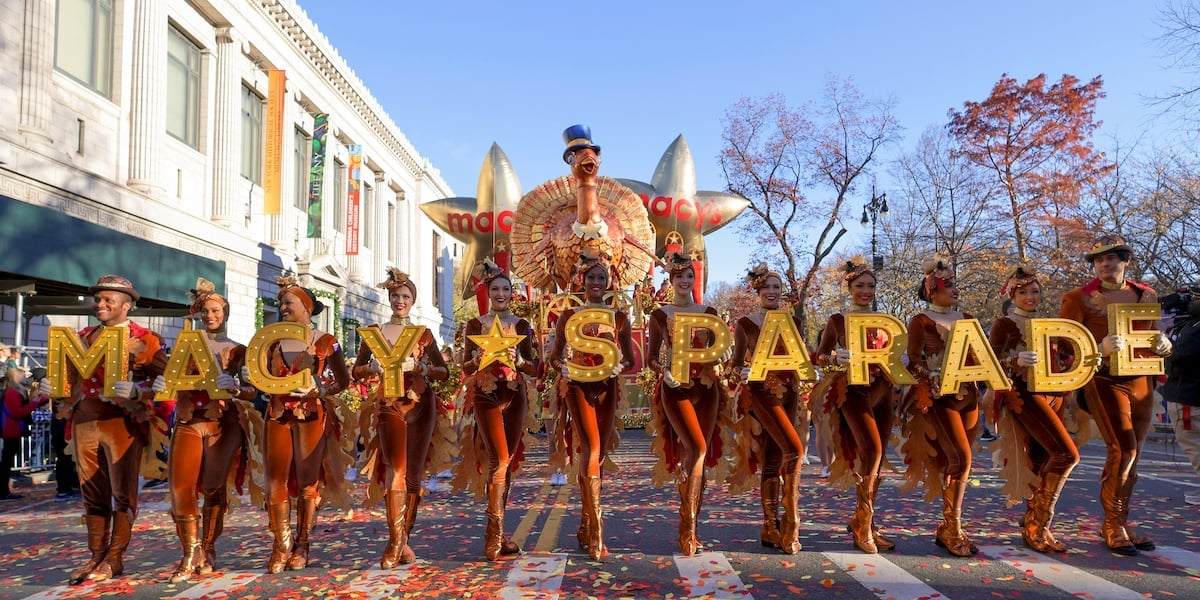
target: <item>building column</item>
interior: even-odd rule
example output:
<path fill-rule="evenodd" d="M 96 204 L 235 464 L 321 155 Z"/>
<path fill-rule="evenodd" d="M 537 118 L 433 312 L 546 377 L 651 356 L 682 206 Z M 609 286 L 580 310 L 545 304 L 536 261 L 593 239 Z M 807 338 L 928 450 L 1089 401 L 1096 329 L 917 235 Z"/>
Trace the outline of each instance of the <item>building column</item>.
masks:
<path fill-rule="evenodd" d="M 49 132 L 52 115 L 52 100 L 50 92 L 53 67 L 55 21 L 55 0 L 25 0 L 25 7 L 22 51 L 19 132 L 48 143 L 53 142 Z"/>
<path fill-rule="evenodd" d="M 214 222 L 226 227 L 245 227 L 249 200 L 246 190 L 248 185 L 242 181 L 240 173 L 241 147 L 240 129 L 242 88 L 240 70 L 243 53 L 240 37 L 231 27 L 220 27 L 215 30 L 217 44 L 215 66 L 213 125 L 213 149 L 211 155 L 213 166 L 213 188 L 211 217 Z"/>
<path fill-rule="evenodd" d="M 128 186 L 151 196 L 162 196 L 164 189 L 159 181 L 158 156 L 165 141 L 166 109 L 166 62 L 167 32 L 166 3 L 159 0 L 134 0 L 133 25 L 130 29 L 132 40 L 132 58 L 130 100 L 130 145 Z"/>

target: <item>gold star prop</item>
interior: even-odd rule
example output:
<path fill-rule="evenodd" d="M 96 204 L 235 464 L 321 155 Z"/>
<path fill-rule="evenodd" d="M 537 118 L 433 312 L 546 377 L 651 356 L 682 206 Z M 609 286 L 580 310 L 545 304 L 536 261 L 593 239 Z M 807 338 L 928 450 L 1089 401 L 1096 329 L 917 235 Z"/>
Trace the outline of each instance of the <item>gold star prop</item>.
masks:
<path fill-rule="evenodd" d="M 524 336 L 518 334 L 508 335 L 504 333 L 498 317 L 494 317 L 487 335 L 471 335 L 467 337 L 482 350 L 479 367 L 480 371 L 494 362 L 499 362 L 511 368 L 516 368 L 512 358 L 507 350 L 516 346 L 522 341 Z"/>

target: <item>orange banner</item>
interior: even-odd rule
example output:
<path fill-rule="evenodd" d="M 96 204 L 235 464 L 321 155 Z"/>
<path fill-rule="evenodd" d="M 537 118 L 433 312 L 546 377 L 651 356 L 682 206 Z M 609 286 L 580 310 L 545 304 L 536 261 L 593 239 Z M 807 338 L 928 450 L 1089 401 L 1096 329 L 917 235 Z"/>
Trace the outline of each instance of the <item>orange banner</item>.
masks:
<path fill-rule="evenodd" d="M 281 195 L 283 152 L 283 139 L 286 87 L 286 73 L 282 70 L 268 70 L 269 81 L 265 127 L 265 167 L 263 184 L 264 192 L 264 214 L 277 215 L 281 213 Z"/>

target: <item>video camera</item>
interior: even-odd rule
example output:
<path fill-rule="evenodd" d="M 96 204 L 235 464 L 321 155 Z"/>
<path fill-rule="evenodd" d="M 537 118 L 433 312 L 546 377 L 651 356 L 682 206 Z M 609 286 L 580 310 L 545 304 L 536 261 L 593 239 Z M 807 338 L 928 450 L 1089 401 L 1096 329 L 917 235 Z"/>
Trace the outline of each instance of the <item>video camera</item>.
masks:
<path fill-rule="evenodd" d="M 1200 284 L 1193 284 L 1193 285 L 1181 287 L 1174 293 L 1161 297 L 1159 301 L 1162 311 L 1164 317 L 1190 318 L 1188 310 L 1193 301 L 1200 295 Z"/>

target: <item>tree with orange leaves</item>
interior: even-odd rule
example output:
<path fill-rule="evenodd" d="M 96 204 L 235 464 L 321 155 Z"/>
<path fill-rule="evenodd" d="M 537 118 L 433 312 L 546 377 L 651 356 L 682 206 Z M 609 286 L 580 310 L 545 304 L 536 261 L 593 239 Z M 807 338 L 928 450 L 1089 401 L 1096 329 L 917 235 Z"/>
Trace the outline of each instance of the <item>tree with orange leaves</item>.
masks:
<path fill-rule="evenodd" d="M 950 110 L 950 129 L 964 157 L 995 175 L 1007 205 L 997 209 L 1012 221 L 1015 248 L 1019 262 L 1049 262 L 1068 255 L 1084 245 L 1089 235 L 1076 211 L 1084 188 L 1114 167 L 1092 146 L 1091 136 L 1100 124 L 1094 117 L 1096 101 L 1104 96 L 1100 76 L 1085 83 L 1066 73 L 1059 82 L 1048 85 L 1044 73 L 1022 84 L 1005 73 L 994 86 L 990 96 L 981 102 L 966 101 L 962 111 Z"/>

